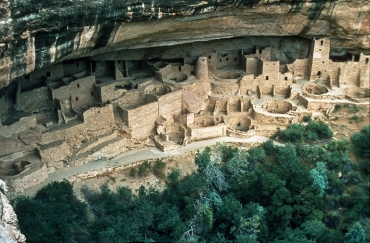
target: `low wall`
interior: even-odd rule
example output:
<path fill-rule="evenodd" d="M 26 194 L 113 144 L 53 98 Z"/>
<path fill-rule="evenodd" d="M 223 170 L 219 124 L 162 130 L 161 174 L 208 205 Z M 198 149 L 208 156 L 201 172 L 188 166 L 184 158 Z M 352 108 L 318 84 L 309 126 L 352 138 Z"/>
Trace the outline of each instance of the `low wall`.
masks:
<path fill-rule="evenodd" d="M 24 131 L 25 131 L 32 127 L 36 127 L 37 126 L 37 122 L 36 115 L 33 115 L 31 116 L 20 118 L 20 120 L 16 122 L 9 126 L 0 126 L 0 136 L 5 137 L 12 137 L 12 136 Z"/>
<path fill-rule="evenodd" d="M 256 111 L 257 110 L 253 109 L 252 116 L 257 122 L 258 124 L 265 125 L 269 125 L 288 126 L 293 118 L 293 117 L 285 115 L 269 114 L 264 113 Z"/>
<path fill-rule="evenodd" d="M 226 134 L 227 129 L 225 124 L 219 124 L 219 125 L 208 127 L 202 127 L 190 128 L 191 140 L 194 141 L 208 139 L 212 138 L 225 136 Z"/>
<path fill-rule="evenodd" d="M 72 167 L 73 166 L 77 166 L 90 162 L 104 158 L 105 158 L 109 159 L 117 156 L 118 155 L 127 151 L 128 141 L 125 139 L 119 139 L 118 141 L 114 142 L 111 143 L 104 147 L 98 151 L 94 152 L 94 153 L 82 158 L 76 160 L 71 162 Z"/>
<path fill-rule="evenodd" d="M 44 181 L 48 177 L 47 168 L 45 164 L 40 162 L 41 163 L 32 163 L 32 166 L 23 171 L 19 174 L 12 176 L 0 176 L 0 180 L 1 179 L 6 182 L 6 186 L 7 185 L 10 192 L 22 192 L 27 189 L 35 186 L 39 184 Z"/>
<path fill-rule="evenodd" d="M 40 156 L 41 156 L 43 162 L 49 167 L 54 167 L 59 168 L 63 166 L 63 161 L 71 157 L 73 151 L 67 143 L 63 141 L 59 141 L 53 143 L 49 145 L 45 145 L 38 148 Z"/>
<path fill-rule="evenodd" d="M 211 83 L 212 89 L 212 93 L 215 94 L 235 94 L 238 92 L 239 88 L 239 84 L 237 83 L 229 83 L 217 82 L 213 82 Z"/>

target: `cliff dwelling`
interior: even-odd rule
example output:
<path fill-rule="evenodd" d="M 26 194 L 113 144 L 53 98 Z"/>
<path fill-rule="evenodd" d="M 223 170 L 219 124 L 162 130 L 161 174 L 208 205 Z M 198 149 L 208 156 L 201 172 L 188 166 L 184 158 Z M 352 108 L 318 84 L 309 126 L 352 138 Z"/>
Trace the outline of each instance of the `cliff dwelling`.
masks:
<path fill-rule="evenodd" d="M 41 182 L 53 171 L 68 166 L 77 166 L 104 158 L 112 158 L 123 152 L 139 147 L 154 145 L 163 151 L 170 151 L 196 141 L 226 136 L 245 138 L 257 135 L 270 136 L 279 128 L 286 127 L 318 112 L 330 117 L 330 112 L 336 104 L 353 104 L 369 106 L 369 55 L 360 54 L 357 58 L 352 58 L 345 61 L 330 60 L 330 38 L 317 38 L 304 42 L 309 49 L 295 55 L 296 59 L 288 61 L 276 46 L 243 46 L 243 40 L 236 41 L 238 49 L 226 50 L 197 50 L 202 54 L 185 57 L 179 55 L 163 58 L 148 58 L 136 59 L 141 53 L 132 53 L 125 58 L 126 51 L 102 54 L 87 58 L 71 59 L 40 69 L 20 78 L 1 91 L 0 106 L 0 139 L 1 143 L 0 156 L 2 164 L 0 177 L 12 185 L 19 184 L 18 180 L 36 173 L 35 180 L 22 187 L 9 186 L 17 191 Z M 32 163 L 24 159 L 28 156 L 33 156 L 32 169 L 27 169 Z M 181 49 L 172 48 L 171 53 Z"/>

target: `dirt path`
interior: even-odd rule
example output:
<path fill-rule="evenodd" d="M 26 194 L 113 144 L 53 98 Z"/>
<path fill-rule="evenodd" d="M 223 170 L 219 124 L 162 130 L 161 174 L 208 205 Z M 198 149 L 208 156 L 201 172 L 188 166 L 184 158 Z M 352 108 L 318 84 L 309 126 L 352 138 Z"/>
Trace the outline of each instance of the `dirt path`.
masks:
<path fill-rule="evenodd" d="M 65 167 L 48 176 L 46 180 L 34 187 L 28 189 L 20 193 L 12 195 L 13 196 L 19 195 L 34 196 L 41 188 L 54 181 L 58 181 L 86 172 L 97 170 L 101 170 L 107 168 L 117 166 L 122 166 L 141 161 L 151 159 L 163 158 L 165 157 L 182 154 L 208 146 L 212 146 L 218 142 L 235 143 L 262 143 L 268 140 L 268 137 L 259 136 L 255 136 L 250 138 L 222 137 L 211 139 L 193 142 L 187 145 L 168 152 L 163 152 L 155 147 L 149 147 L 127 152 L 121 154 L 110 160 L 106 159 L 103 159 L 91 162 L 75 167 Z"/>

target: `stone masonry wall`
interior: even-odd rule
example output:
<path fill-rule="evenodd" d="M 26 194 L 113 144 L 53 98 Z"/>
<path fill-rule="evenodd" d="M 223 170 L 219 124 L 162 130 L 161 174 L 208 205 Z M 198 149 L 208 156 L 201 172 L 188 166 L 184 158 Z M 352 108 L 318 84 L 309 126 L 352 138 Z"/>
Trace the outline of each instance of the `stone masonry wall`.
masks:
<path fill-rule="evenodd" d="M 182 90 L 178 90 L 180 91 L 175 91 L 164 95 L 158 98 L 158 113 L 165 118 L 170 118 L 170 116 L 177 115 L 181 113 L 182 99 Z"/>
<path fill-rule="evenodd" d="M 61 87 L 57 89 L 52 90 L 52 95 L 53 99 L 63 100 L 71 98 L 71 104 L 72 108 L 84 106 L 88 104 L 90 102 L 94 100 L 94 89 L 95 77 L 93 76 L 88 76 L 74 81 L 67 85 Z"/>
<path fill-rule="evenodd" d="M 0 135 L 3 137 L 11 137 L 14 135 L 27 130 L 32 127 L 36 127 L 37 126 L 37 122 L 35 114 L 31 116 L 21 118 L 18 122 L 16 122 L 9 126 L 1 126 L 0 129 Z"/>
<path fill-rule="evenodd" d="M 49 167 L 56 167 L 58 168 L 63 166 L 63 162 L 66 158 L 71 156 L 73 151 L 72 150 L 70 146 L 65 142 L 56 142 L 55 145 L 50 146 L 46 145 L 39 148 L 39 152 L 43 162 Z"/>
<path fill-rule="evenodd" d="M 50 100 L 49 95 L 49 88 L 46 86 L 43 87 L 34 89 L 30 91 L 22 92 L 20 93 L 18 98 L 17 101 L 17 108 L 18 110 L 22 110 L 27 112 L 31 112 L 37 109 L 44 108 L 48 108 L 48 101 Z"/>
<path fill-rule="evenodd" d="M 131 137 L 137 139 L 144 139 L 148 137 L 155 126 L 155 121 L 158 116 L 158 102 L 155 102 L 147 104 L 144 105 L 131 110 L 127 110 L 128 119 L 128 125 L 132 130 Z M 180 110 L 181 108 L 181 103 L 180 105 Z"/>
<path fill-rule="evenodd" d="M 191 128 L 191 140 L 194 141 L 207 139 L 224 136 L 226 135 L 226 131 L 227 129 L 225 124 L 220 124 L 216 126 L 207 127 L 203 127 Z"/>

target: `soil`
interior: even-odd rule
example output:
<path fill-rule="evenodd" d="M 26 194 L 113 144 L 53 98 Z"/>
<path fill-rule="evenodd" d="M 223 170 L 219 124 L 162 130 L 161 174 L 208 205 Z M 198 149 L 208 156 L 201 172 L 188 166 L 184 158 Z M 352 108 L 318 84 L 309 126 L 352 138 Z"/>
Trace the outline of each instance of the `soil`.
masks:
<path fill-rule="evenodd" d="M 333 131 L 335 135 L 334 134 L 334 139 L 341 140 L 346 138 L 349 139 L 353 133 L 361 130 L 365 126 L 370 124 L 370 120 L 369 109 L 366 110 L 362 109 L 356 112 L 353 108 L 341 108 L 338 110 L 333 112 L 332 117 L 329 124 L 328 124 Z M 357 120 L 352 118 L 358 116 Z"/>
<path fill-rule="evenodd" d="M 140 177 L 138 175 L 134 176 L 131 175 L 130 170 L 132 168 L 127 168 L 123 170 L 118 169 L 109 173 L 105 173 L 91 178 L 80 178 L 77 176 L 68 179 L 73 183 L 74 190 L 76 195 L 80 200 L 84 201 L 84 197 L 81 190 L 84 186 L 94 190 L 99 191 L 102 185 L 106 184 L 112 191 L 116 191 L 120 187 L 127 187 L 133 190 L 133 193 L 142 186 L 149 187 L 153 187 L 159 190 L 163 190 L 165 186 L 165 180 L 156 176 L 151 172 L 146 176 Z M 181 170 L 181 175 L 185 176 L 191 173 L 196 170 L 197 166 L 194 162 L 196 151 L 192 151 L 190 152 L 181 154 L 168 157 L 161 159 L 166 165 L 164 171 L 165 175 L 169 174 L 172 170 L 177 169 Z"/>
<path fill-rule="evenodd" d="M 83 175 L 79 175 L 73 176 L 67 179 L 73 184 L 74 191 L 76 195 L 80 200 L 85 201 L 83 193 L 81 189 L 87 187 L 93 190 L 100 191 L 101 186 L 106 184 L 114 192 L 120 187 L 128 187 L 134 192 L 142 186 L 147 188 L 152 187 L 162 191 L 165 187 L 165 180 L 156 176 L 151 172 L 146 176 L 141 177 L 137 176 L 133 177 L 130 172 L 131 168 L 125 167 L 123 169 L 117 168 L 109 172 L 101 173 L 97 175 L 86 173 Z M 197 166 L 194 161 L 197 150 L 192 151 L 163 158 L 161 160 L 166 163 L 164 174 L 167 175 L 173 170 L 180 170 L 182 177 L 190 174 L 196 170 Z M 231 142 L 226 145 L 238 147 L 241 149 L 249 149 L 259 144 L 258 142 L 252 143 Z"/>

